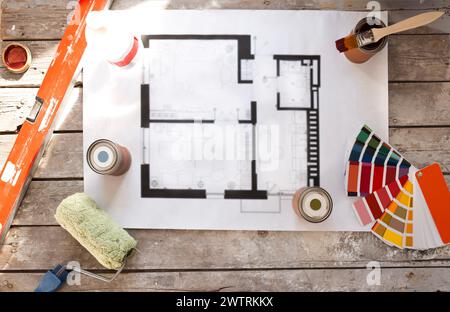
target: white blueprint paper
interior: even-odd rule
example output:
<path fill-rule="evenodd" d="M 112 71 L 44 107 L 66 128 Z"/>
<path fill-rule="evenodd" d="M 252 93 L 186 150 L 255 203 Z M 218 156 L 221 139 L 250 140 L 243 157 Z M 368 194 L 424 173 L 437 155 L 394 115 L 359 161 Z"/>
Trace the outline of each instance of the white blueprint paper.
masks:
<path fill-rule="evenodd" d="M 125 70 L 116 68 L 96 57 L 97 53 L 88 47 L 85 56 L 83 125 L 84 153 L 94 140 L 105 138 L 127 147 L 133 156 L 130 170 L 121 177 L 102 176 L 95 173 L 84 162 L 84 177 L 85 191 L 120 224 L 128 228 L 327 231 L 365 231 L 355 216 L 344 186 L 344 174 L 347 152 L 362 125 L 366 124 L 383 137 L 388 137 L 388 86 L 387 47 L 363 65 L 352 64 L 336 50 L 334 41 L 346 35 L 366 13 L 327 11 L 236 11 L 228 10 L 206 11 L 119 11 L 110 17 L 111 23 L 126 27 L 143 41 L 137 64 Z M 334 204 L 333 211 L 327 220 L 318 224 L 309 223 L 296 215 L 291 206 L 292 195 L 298 188 L 319 184 L 331 194 Z M 141 99 L 141 91 L 147 95 L 148 101 Z"/>

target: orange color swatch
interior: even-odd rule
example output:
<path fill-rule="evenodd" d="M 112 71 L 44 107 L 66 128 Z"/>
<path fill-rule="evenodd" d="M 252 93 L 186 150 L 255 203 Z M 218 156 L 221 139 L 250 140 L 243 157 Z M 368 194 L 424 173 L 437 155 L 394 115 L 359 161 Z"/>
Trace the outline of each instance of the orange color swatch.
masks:
<path fill-rule="evenodd" d="M 450 242 L 450 193 L 448 189 L 447 184 L 441 171 L 439 165 L 436 163 L 416 172 L 416 178 L 434 221 L 444 245 Z"/>

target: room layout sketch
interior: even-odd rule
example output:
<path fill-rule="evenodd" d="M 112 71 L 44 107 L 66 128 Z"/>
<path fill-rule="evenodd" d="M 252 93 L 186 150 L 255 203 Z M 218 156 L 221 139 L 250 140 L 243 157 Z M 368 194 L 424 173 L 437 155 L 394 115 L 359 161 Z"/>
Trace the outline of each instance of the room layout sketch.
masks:
<path fill-rule="evenodd" d="M 307 160 L 308 164 L 307 168 L 308 186 L 319 186 L 320 179 L 319 164 L 319 98 L 320 76 L 320 56 L 276 55 L 275 56 L 277 71 L 277 75 L 279 82 L 277 96 L 277 109 L 291 111 L 304 111 L 306 114 L 307 152 Z"/>
<path fill-rule="evenodd" d="M 320 185 L 319 116 L 320 55 L 307 55 L 259 54 L 255 47 L 255 38 L 250 35 L 202 35 L 196 34 L 172 35 L 146 35 L 142 36 L 145 52 L 145 58 L 141 91 L 142 160 L 141 169 L 141 198 L 187 198 L 241 200 L 244 212 L 253 212 L 245 208 L 247 200 L 276 202 L 290 197 L 299 187 Z"/>

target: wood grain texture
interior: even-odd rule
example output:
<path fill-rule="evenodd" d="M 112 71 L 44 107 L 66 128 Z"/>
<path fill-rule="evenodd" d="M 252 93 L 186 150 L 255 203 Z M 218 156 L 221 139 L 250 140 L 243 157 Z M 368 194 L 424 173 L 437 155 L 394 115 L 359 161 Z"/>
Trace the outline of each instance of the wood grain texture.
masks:
<path fill-rule="evenodd" d="M 335 1 L 307 0 L 242 0 L 238 1 L 232 0 L 177 0 L 159 1 L 159 4 L 152 4 L 151 1 L 129 0 L 116 1 L 113 6 L 113 9 L 141 9 L 146 6 L 153 7 L 157 6 L 172 9 L 261 9 L 284 10 L 300 10 L 305 9 L 314 10 L 355 10 L 364 11 L 373 9 L 367 7 L 367 1 L 361 0 L 339 0 Z M 379 0 L 380 6 L 382 10 L 410 10 L 445 9 L 450 6 L 449 2 L 444 0 L 439 1 L 401 0 Z"/>
<path fill-rule="evenodd" d="M 364 268 L 369 261 L 379 261 L 382 266 L 398 267 L 411 266 L 448 266 L 450 258 L 450 246 L 424 251 L 401 250 L 388 246 L 371 233 L 351 232 L 307 232 L 223 231 L 175 230 L 129 230 L 129 233 L 139 241 L 138 248 L 140 252 L 131 257 L 127 263 L 127 270 L 188 270 L 227 269 L 322 268 Z M 35 227 L 12 227 L 0 251 L 0 269 L 5 270 L 47 270 L 56 264 L 71 261 L 78 261 L 85 269 L 105 269 L 67 232 L 59 226 L 39 226 Z"/>
<path fill-rule="evenodd" d="M 14 135 L 0 135 L 0 167 L 3 168 L 3 166 L 11 150 L 15 140 L 16 136 Z"/>
<path fill-rule="evenodd" d="M 54 134 L 49 142 L 48 146 L 34 175 L 35 178 L 83 178 L 83 173 L 82 167 L 83 163 L 83 156 L 82 133 L 69 134 Z M 2 167 L 15 141 L 16 135 L 0 135 L 0 165 Z"/>
<path fill-rule="evenodd" d="M 389 83 L 389 122 L 390 126 L 398 127 L 403 126 L 450 126 L 450 83 Z"/>
<path fill-rule="evenodd" d="M 390 129 L 390 142 L 402 155 L 413 163 L 416 167 L 421 168 L 436 162 L 440 164 L 443 172 L 450 173 L 450 127 L 445 128 L 422 128 L 400 129 Z"/>
<path fill-rule="evenodd" d="M 450 35 L 399 35 L 390 37 L 389 52 L 389 81 L 450 81 Z M 24 75 L 16 75 L 9 72 L 2 66 L 0 66 L 0 87 L 38 87 L 41 83 L 55 51 L 58 43 L 57 41 L 31 41 L 25 43 L 32 49 L 33 57 L 32 67 Z M 77 77 L 78 82 L 81 82 L 81 77 Z"/>
<path fill-rule="evenodd" d="M 450 35 L 423 35 L 419 36 L 413 35 L 398 35 L 389 37 L 389 81 L 450 81 Z"/>
<path fill-rule="evenodd" d="M 54 134 L 51 139 L 46 150 L 34 175 L 35 178 L 83 178 L 83 148 L 82 133 L 77 133 L 75 134 Z"/>
<path fill-rule="evenodd" d="M 77 192 L 83 192 L 83 181 L 75 181 L 32 181 L 13 222 L 13 225 L 57 225 L 54 215 L 57 207 L 63 199 Z"/>
<path fill-rule="evenodd" d="M 18 125 L 22 124 L 25 119 L 29 113 L 34 103 L 35 96 L 37 92 L 37 89 L 25 89 L 21 88 L 15 89 L 10 89 L 6 88 L 1 90 L 0 95 L 0 132 L 14 132 Z"/>
<path fill-rule="evenodd" d="M 448 10 L 443 16 L 434 22 L 430 24 L 417 28 L 403 32 L 402 34 L 450 34 L 450 13 Z M 401 10 L 397 11 L 389 11 L 388 16 L 389 24 L 393 24 L 405 19 L 413 16 L 418 14 L 428 12 L 423 10 Z"/>
<path fill-rule="evenodd" d="M 38 90 L 37 88 L 5 88 L 0 91 L 0 133 L 5 132 L 13 132 L 16 130 L 17 126 L 22 124 L 29 113 L 35 101 L 35 96 Z M 69 96 L 65 107 L 61 108 L 58 119 L 55 125 L 55 131 L 82 131 L 82 88 L 75 88 Z"/>
<path fill-rule="evenodd" d="M 31 49 L 32 57 L 32 62 L 28 71 L 23 74 L 14 74 L 10 72 L 4 67 L 3 63 L 0 63 L 0 87 L 4 87 L 8 86 L 15 87 L 19 86 L 22 87 L 36 87 L 40 86 L 49 65 L 55 53 L 58 42 L 56 41 L 32 41 L 28 42 L 22 42 Z M 2 50 L 9 42 L 0 42 Z"/>
<path fill-rule="evenodd" d="M 73 2 L 65 0 L 56 0 L 52 1 L 42 0 L 3 0 L 3 14 L 0 36 L 5 40 L 46 40 L 59 39 L 62 35 L 67 24 L 67 18 L 74 8 Z M 358 10 L 367 10 L 367 1 L 361 0 L 322 1 L 316 0 L 243 0 L 239 1 L 233 0 L 179 0 L 153 1 L 131 0 L 115 0 L 112 9 L 142 9 L 146 7 L 176 9 L 289 9 L 293 10 L 306 9 Z M 408 10 L 445 9 L 450 7 L 447 0 L 425 1 L 395 0 L 397 1 L 379 0 L 382 10 Z M 434 27 L 443 27 L 439 25 Z"/>
<path fill-rule="evenodd" d="M 450 123 L 450 105 L 448 104 L 450 99 L 450 82 L 446 83 L 389 83 L 389 123 L 391 127 L 412 126 L 448 126 Z M 16 130 L 17 125 L 21 124 L 31 109 L 37 89 L 33 88 L 5 88 L 0 93 L 0 132 L 12 132 Z M 75 88 L 70 96 L 66 107 L 65 107 L 60 119 L 56 125 L 55 131 L 82 131 L 82 88 Z"/>
<path fill-rule="evenodd" d="M 380 285 L 369 285 L 366 280 L 370 270 L 363 268 L 359 269 L 314 269 L 236 271 L 169 272 L 124 272 L 114 282 L 107 284 L 81 275 L 80 285 L 64 285 L 61 291 L 161 291 L 214 291 L 225 292 L 270 291 L 450 291 L 449 283 L 450 273 L 447 268 L 381 268 L 381 274 Z M 32 291 L 44 273 L 0 273 L 0 292 Z"/>
<path fill-rule="evenodd" d="M 33 39 L 38 40 L 47 39 L 60 39 L 67 25 L 67 18 L 74 8 L 74 3 L 66 0 L 54 0 L 50 1 L 42 0 L 3 0 L 2 9 L 3 7 L 3 16 L 1 26 L 1 36 L 3 40 L 28 40 Z"/>

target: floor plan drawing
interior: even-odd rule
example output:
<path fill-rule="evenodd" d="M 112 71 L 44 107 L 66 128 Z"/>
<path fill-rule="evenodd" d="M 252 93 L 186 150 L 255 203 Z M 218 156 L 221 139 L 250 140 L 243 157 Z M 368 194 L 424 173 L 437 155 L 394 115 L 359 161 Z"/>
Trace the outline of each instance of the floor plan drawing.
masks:
<path fill-rule="evenodd" d="M 250 200 L 267 200 L 271 197 L 291 196 L 301 186 L 320 186 L 319 122 L 320 55 L 258 55 L 251 43 L 257 39 L 251 35 L 143 35 L 142 39 L 147 58 L 141 90 L 141 126 L 143 130 L 143 156 L 144 162 L 141 166 L 141 196 L 152 198 L 214 198 Z M 272 154 L 276 167 L 259 165 L 263 158 L 259 150 L 263 141 L 272 148 L 279 148 Z M 280 211 L 276 204 L 272 209 L 262 211 Z M 253 87 L 257 80 L 260 84 L 259 88 Z M 278 144 L 267 144 L 268 140 Z M 266 92 L 257 94 L 260 89 Z"/>
<path fill-rule="evenodd" d="M 337 51 L 333 43 L 366 16 L 366 12 L 262 10 L 139 10 L 105 13 L 107 23 L 133 34 L 139 42 L 139 50 L 132 64 L 123 69 L 112 66 L 92 47 L 87 47 L 83 77 L 83 150 L 86 154 L 89 146 L 98 139 L 108 139 L 128 149 L 131 156 L 131 167 L 123 176 L 100 175 L 91 170 L 84 159 L 84 186 L 87 193 L 125 228 L 297 231 L 367 231 L 356 219 L 344 186 L 345 166 L 348 160 L 345 156 L 362 124 L 369 124 L 381 136 L 388 137 L 388 103 L 387 50 L 383 50 L 366 63 L 355 66 Z M 295 192 L 301 188 L 319 186 L 329 192 L 333 202 L 333 210 L 328 219 L 319 224 L 309 222 L 295 213 L 292 202 Z"/>

